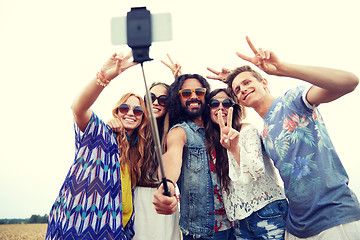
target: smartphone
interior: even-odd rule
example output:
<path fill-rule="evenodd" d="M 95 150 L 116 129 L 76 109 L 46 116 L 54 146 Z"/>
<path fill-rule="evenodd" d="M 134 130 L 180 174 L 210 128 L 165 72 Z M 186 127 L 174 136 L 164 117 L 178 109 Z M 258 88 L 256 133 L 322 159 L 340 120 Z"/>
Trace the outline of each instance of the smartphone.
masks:
<path fill-rule="evenodd" d="M 167 41 L 172 40 L 172 27 L 171 17 L 170 13 L 160 13 L 156 14 L 151 14 L 151 20 L 152 38 L 152 42 Z M 126 22 L 127 16 L 121 17 L 115 17 L 111 19 L 111 43 L 114 45 L 118 45 L 127 44 L 127 26 Z"/>

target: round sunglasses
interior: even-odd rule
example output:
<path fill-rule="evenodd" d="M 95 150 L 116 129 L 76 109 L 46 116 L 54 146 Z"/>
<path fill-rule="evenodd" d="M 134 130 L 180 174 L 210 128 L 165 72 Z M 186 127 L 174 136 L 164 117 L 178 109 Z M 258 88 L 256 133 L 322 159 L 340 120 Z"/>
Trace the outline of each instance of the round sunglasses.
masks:
<path fill-rule="evenodd" d="M 232 100 L 228 98 L 229 99 L 226 99 L 221 102 L 219 100 L 215 99 L 211 99 L 209 103 L 209 107 L 212 108 L 218 108 L 220 106 L 220 102 L 222 104 L 223 108 L 229 108 L 233 106 L 234 104 L 233 100 Z"/>
<path fill-rule="evenodd" d="M 153 104 L 156 101 L 154 100 L 158 100 L 158 104 L 165 107 L 167 105 L 167 101 L 168 99 L 166 95 L 161 95 L 157 97 L 155 94 L 151 93 L 151 99 Z"/>
<path fill-rule="evenodd" d="M 123 114 L 127 114 L 129 112 L 130 108 L 130 106 L 128 104 L 124 103 L 122 104 L 118 107 L 119 112 Z M 134 106 L 132 110 L 135 116 L 142 116 L 144 112 L 142 107 L 140 106 Z"/>
<path fill-rule="evenodd" d="M 177 93 L 185 99 L 191 98 L 190 97 L 192 94 L 192 92 L 196 92 L 195 93 L 197 97 L 202 97 L 204 96 L 206 92 L 206 88 L 198 88 L 192 89 L 184 88 L 186 89 L 182 89 Z"/>

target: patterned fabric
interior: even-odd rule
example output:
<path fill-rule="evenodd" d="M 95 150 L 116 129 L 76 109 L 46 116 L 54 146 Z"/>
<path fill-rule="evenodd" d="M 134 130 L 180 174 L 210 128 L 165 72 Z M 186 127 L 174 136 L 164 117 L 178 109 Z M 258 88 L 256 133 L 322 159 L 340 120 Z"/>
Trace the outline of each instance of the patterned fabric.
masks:
<path fill-rule="evenodd" d="M 289 209 L 286 228 L 289 233 L 301 238 L 306 238 L 317 234 L 332 227 L 360 219 L 360 210 L 359 203 L 355 195 L 348 187 L 348 176 L 331 141 L 323 120 L 317 108 L 309 104 L 306 99 L 307 92 L 304 86 L 289 90 L 284 96 L 274 100 L 264 119 L 264 128 L 262 136 L 266 151 L 277 167 L 284 182 L 286 195 L 289 202 Z"/>
<path fill-rule="evenodd" d="M 214 195 L 215 217 L 215 232 L 227 230 L 233 226 L 233 223 L 228 220 L 225 209 L 222 194 L 220 190 L 220 185 L 218 177 L 216 171 L 215 163 L 216 161 L 216 153 L 215 149 L 214 149 L 211 154 L 211 160 L 209 160 L 211 173 L 213 182 Z"/>
<path fill-rule="evenodd" d="M 46 239 L 95 239 L 99 240 L 106 239 L 120 239 L 125 240 L 130 239 L 134 235 L 133 226 L 133 216 L 124 229 L 122 223 L 123 219 L 122 214 L 122 199 L 121 188 L 122 190 L 118 145 L 115 136 L 111 130 L 93 113 L 90 121 L 84 133 L 83 134 L 75 123 L 75 139 L 76 149 L 75 160 L 72 165 L 58 196 L 50 211 Z"/>
<path fill-rule="evenodd" d="M 285 194 L 277 175 L 273 163 L 268 156 L 263 150 L 260 137 L 257 129 L 252 125 L 246 125 L 240 132 L 239 142 L 240 150 L 240 165 L 239 165 L 232 153 L 228 151 L 229 166 L 229 176 L 231 180 L 228 193 L 223 189 L 223 197 L 227 215 L 230 221 L 240 220 L 245 218 L 269 204 L 277 200 L 285 199 Z"/>

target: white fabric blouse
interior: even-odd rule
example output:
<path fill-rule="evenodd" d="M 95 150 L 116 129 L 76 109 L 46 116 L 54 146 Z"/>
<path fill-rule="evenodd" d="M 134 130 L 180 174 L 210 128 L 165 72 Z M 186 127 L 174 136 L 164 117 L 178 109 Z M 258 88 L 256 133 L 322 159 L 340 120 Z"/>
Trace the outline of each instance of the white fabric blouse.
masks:
<path fill-rule="evenodd" d="M 254 212 L 262 208 L 268 204 L 277 200 L 285 199 L 285 194 L 282 186 L 283 184 L 279 178 L 272 161 L 268 156 L 262 147 L 260 137 L 257 129 L 252 125 L 246 125 L 240 132 L 239 142 L 240 150 L 240 166 L 231 152 L 228 151 L 229 167 L 229 176 L 231 180 L 229 187 L 229 194 L 223 189 L 223 199 L 227 215 L 230 221 L 240 220 L 246 218 Z"/>

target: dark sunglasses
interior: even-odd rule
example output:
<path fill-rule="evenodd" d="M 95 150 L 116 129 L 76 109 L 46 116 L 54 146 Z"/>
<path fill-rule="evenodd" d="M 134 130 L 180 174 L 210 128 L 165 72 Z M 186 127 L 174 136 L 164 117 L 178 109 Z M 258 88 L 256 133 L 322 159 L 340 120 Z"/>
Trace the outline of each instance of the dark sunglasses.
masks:
<path fill-rule="evenodd" d="M 211 99 L 209 103 L 209 107 L 212 108 L 218 108 L 220 106 L 220 102 L 222 104 L 223 108 L 229 108 L 233 106 L 234 104 L 233 100 L 229 99 L 226 99 L 221 102 L 219 100 L 215 99 Z"/>
<path fill-rule="evenodd" d="M 202 97 L 204 96 L 206 92 L 206 88 L 186 89 L 188 88 L 184 89 L 183 89 L 178 92 L 178 94 L 182 96 L 185 99 L 191 98 L 190 97 L 192 93 L 192 92 L 196 92 L 195 93 L 197 97 Z"/>
<path fill-rule="evenodd" d="M 129 112 L 130 108 L 130 106 L 128 104 L 124 103 L 122 104 L 118 107 L 119 112 L 123 114 L 127 114 Z M 144 112 L 142 107 L 140 106 L 134 106 L 132 110 L 135 116 L 142 116 Z"/>
<path fill-rule="evenodd" d="M 155 94 L 151 93 L 151 99 L 153 104 L 156 101 L 154 100 L 158 100 L 158 104 L 162 106 L 166 106 L 167 102 L 168 99 L 166 95 L 161 95 L 157 97 Z"/>

